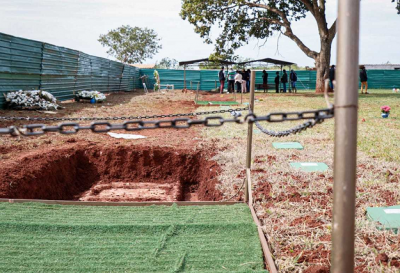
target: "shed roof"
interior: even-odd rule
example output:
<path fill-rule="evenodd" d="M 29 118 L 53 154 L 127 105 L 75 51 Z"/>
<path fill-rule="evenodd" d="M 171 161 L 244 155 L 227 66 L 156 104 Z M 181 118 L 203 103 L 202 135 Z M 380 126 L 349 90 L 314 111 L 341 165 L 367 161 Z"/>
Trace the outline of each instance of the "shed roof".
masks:
<path fill-rule="evenodd" d="M 197 63 L 208 62 L 218 64 L 223 64 L 227 65 L 236 64 L 235 62 L 220 60 L 211 60 L 208 58 L 205 58 L 201 59 L 187 61 L 179 62 L 179 66 L 193 64 Z"/>
<path fill-rule="evenodd" d="M 264 62 L 279 65 L 294 65 L 295 63 L 285 61 L 269 58 L 266 58 L 262 59 L 254 60 L 243 62 L 237 63 L 238 65 L 242 65 L 250 63 L 259 62 Z"/>
<path fill-rule="evenodd" d="M 201 59 L 193 60 L 189 61 L 185 61 L 179 62 L 179 66 L 186 65 L 194 64 L 198 63 L 207 62 L 218 64 L 226 65 L 230 65 L 235 64 L 242 65 L 250 63 L 259 62 L 263 62 L 270 63 L 278 65 L 292 65 L 296 63 L 294 63 L 285 61 L 269 58 L 260 59 L 256 60 L 252 60 L 244 62 L 236 63 L 238 62 L 226 61 L 222 60 L 218 61 L 211 60 L 208 58 L 205 58 Z"/>

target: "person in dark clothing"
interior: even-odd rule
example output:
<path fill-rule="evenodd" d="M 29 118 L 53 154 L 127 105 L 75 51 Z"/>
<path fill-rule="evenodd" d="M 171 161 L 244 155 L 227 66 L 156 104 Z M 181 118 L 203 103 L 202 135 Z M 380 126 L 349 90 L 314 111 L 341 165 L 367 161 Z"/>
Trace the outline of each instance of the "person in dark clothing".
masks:
<path fill-rule="evenodd" d="M 248 79 L 246 83 L 246 86 L 247 92 L 250 92 L 250 86 L 251 72 L 249 68 L 247 71 Z"/>
<path fill-rule="evenodd" d="M 360 76 L 361 86 L 361 94 L 364 94 L 363 90 L 365 86 L 365 94 L 369 94 L 368 91 L 368 79 L 367 72 L 365 66 L 361 66 Z"/>
<path fill-rule="evenodd" d="M 329 79 L 330 87 L 333 91 L 334 87 L 333 82 L 335 79 L 335 65 L 332 65 L 329 72 Z"/>
<path fill-rule="evenodd" d="M 247 93 L 251 91 L 247 88 L 249 80 L 250 80 L 250 76 L 248 72 L 248 70 L 247 72 L 244 68 L 242 73 L 243 79 L 243 84 L 244 84 L 243 88 L 243 92 L 246 92 Z"/>
<path fill-rule="evenodd" d="M 265 69 L 264 71 L 263 69 L 262 75 L 263 83 L 264 93 L 268 92 L 268 74 Z"/>
<path fill-rule="evenodd" d="M 279 86 L 280 82 L 279 77 L 280 79 L 279 72 L 276 72 L 275 83 L 276 94 L 277 93 L 279 93 Z"/>
<path fill-rule="evenodd" d="M 293 71 L 295 70 L 291 70 L 290 77 L 291 84 L 293 91 L 293 92 L 297 93 L 297 89 L 296 85 L 297 79 L 297 74 Z"/>
<path fill-rule="evenodd" d="M 287 85 L 288 81 L 288 76 L 285 69 L 283 70 L 283 74 L 281 80 L 281 81 L 283 85 L 283 92 L 286 93 L 287 89 L 286 83 Z"/>
<path fill-rule="evenodd" d="M 219 72 L 220 90 L 221 95 L 222 94 L 224 89 L 225 82 L 225 78 L 224 67 L 221 67 L 221 70 Z"/>

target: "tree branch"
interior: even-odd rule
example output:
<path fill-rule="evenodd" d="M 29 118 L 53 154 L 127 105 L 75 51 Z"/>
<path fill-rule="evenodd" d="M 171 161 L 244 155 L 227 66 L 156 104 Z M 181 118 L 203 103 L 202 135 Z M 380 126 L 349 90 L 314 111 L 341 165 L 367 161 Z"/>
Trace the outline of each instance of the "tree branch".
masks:
<path fill-rule="evenodd" d="M 336 32 L 337 18 L 329 29 L 328 31 L 329 35 L 329 39 L 332 41 L 336 35 Z"/>
<path fill-rule="evenodd" d="M 285 23 L 277 19 L 273 19 L 262 17 L 258 18 L 257 19 L 257 20 L 261 20 L 270 22 L 271 23 L 279 25 L 285 27 Z"/>
<path fill-rule="evenodd" d="M 288 20 L 286 15 L 284 12 L 266 5 L 257 3 L 252 3 L 246 2 L 246 4 L 250 7 L 254 7 L 263 8 L 275 13 L 281 17 L 282 21 L 274 19 L 270 21 L 274 23 L 280 25 L 286 29 L 283 33 L 286 36 L 295 42 L 302 51 L 309 57 L 315 59 L 318 55 L 318 53 L 312 50 L 305 45 L 293 32 L 290 21 Z M 302 1 L 306 6 L 309 5 L 312 9 L 312 3 L 308 0 L 299 0 Z M 311 8 L 311 12 L 313 13 L 313 11 Z"/>
<path fill-rule="evenodd" d="M 290 23 L 286 16 L 285 12 L 282 11 L 278 9 L 271 7 L 268 5 L 257 3 L 245 2 L 244 4 L 250 7 L 256 7 L 265 9 L 270 11 L 280 16 L 284 22 L 285 26 L 285 28 L 287 24 L 290 28 Z"/>
<path fill-rule="evenodd" d="M 286 30 L 284 33 L 285 37 L 286 36 L 295 42 L 302 51 L 309 57 L 314 59 L 318 57 L 318 53 L 308 48 L 291 30 L 292 29 L 286 29 Z"/>
<path fill-rule="evenodd" d="M 300 2 L 302 2 L 307 8 L 311 13 L 314 17 L 315 15 L 314 8 L 312 2 L 311 4 L 310 0 L 300 0 Z"/>

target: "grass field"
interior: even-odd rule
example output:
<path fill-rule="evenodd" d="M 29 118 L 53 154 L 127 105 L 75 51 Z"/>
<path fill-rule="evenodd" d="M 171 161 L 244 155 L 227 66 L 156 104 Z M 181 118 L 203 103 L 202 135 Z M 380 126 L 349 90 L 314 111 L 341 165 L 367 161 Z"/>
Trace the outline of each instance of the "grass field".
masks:
<path fill-rule="evenodd" d="M 212 206 L 168 207 L 162 206 L 140 207 L 93 207 L 50 205 L 34 203 L 16 204 L 0 203 L 0 272 L 184 272 L 264 272 L 262 252 L 255 225 L 247 205 L 221 206 Z"/>
<path fill-rule="evenodd" d="M 315 272 L 320 269 L 329 272 L 330 262 L 333 183 L 334 119 L 299 134 L 282 138 L 271 138 L 262 133 L 254 126 L 252 177 L 256 211 L 262 222 L 280 272 Z M 367 207 L 389 206 L 400 204 L 400 137 L 400 94 L 393 94 L 391 90 L 370 90 L 370 95 L 360 95 L 359 105 L 358 156 L 356 215 L 356 272 L 398 272 L 400 265 L 400 238 L 391 231 L 378 231 L 376 224 L 370 221 L 365 215 Z M 204 137 L 218 144 L 221 151 L 213 158 L 222 166 L 220 190 L 228 197 L 235 193 L 242 186 L 244 175 L 243 169 L 245 165 L 247 126 L 227 124 L 222 127 L 202 129 Z M 256 94 L 256 98 L 261 100 L 255 104 L 255 114 L 260 115 L 275 112 L 327 108 L 323 96 L 308 92 L 301 92 L 297 94 Z M 291 162 L 323 162 L 329 166 L 329 170 L 321 173 L 307 173 L 290 168 Z M 304 150 L 277 150 L 272 147 L 272 142 L 288 142 L 297 141 L 304 145 Z M 264 122 L 263 126 L 271 130 L 282 130 L 290 128 L 302 122 L 292 122 L 268 124 Z M 381 118 L 380 106 L 389 105 L 392 109 L 389 120 Z M 388 255 L 388 261 L 380 260 L 380 254 Z M 209 110 L 205 106 L 198 111 Z"/>

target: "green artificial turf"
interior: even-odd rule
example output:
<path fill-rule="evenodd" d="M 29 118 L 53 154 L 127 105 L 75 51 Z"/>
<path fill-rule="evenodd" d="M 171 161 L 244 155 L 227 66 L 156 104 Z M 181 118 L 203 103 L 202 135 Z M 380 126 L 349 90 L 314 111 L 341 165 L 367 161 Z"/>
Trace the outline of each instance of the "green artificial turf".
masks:
<path fill-rule="evenodd" d="M 209 105 L 211 103 L 213 105 L 238 105 L 239 103 L 235 101 L 196 101 L 196 104 L 199 105 Z"/>
<path fill-rule="evenodd" d="M 48 205 L 37 203 L 28 203 L 18 204 L 0 203 L 0 272 L 140 272 L 263 272 L 263 257 L 256 226 L 253 221 L 248 206 L 240 204 L 231 206 L 197 206 L 179 207 L 175 205 L 170 207 L 162 206 L 138 207 L 99 207 Z"/>

